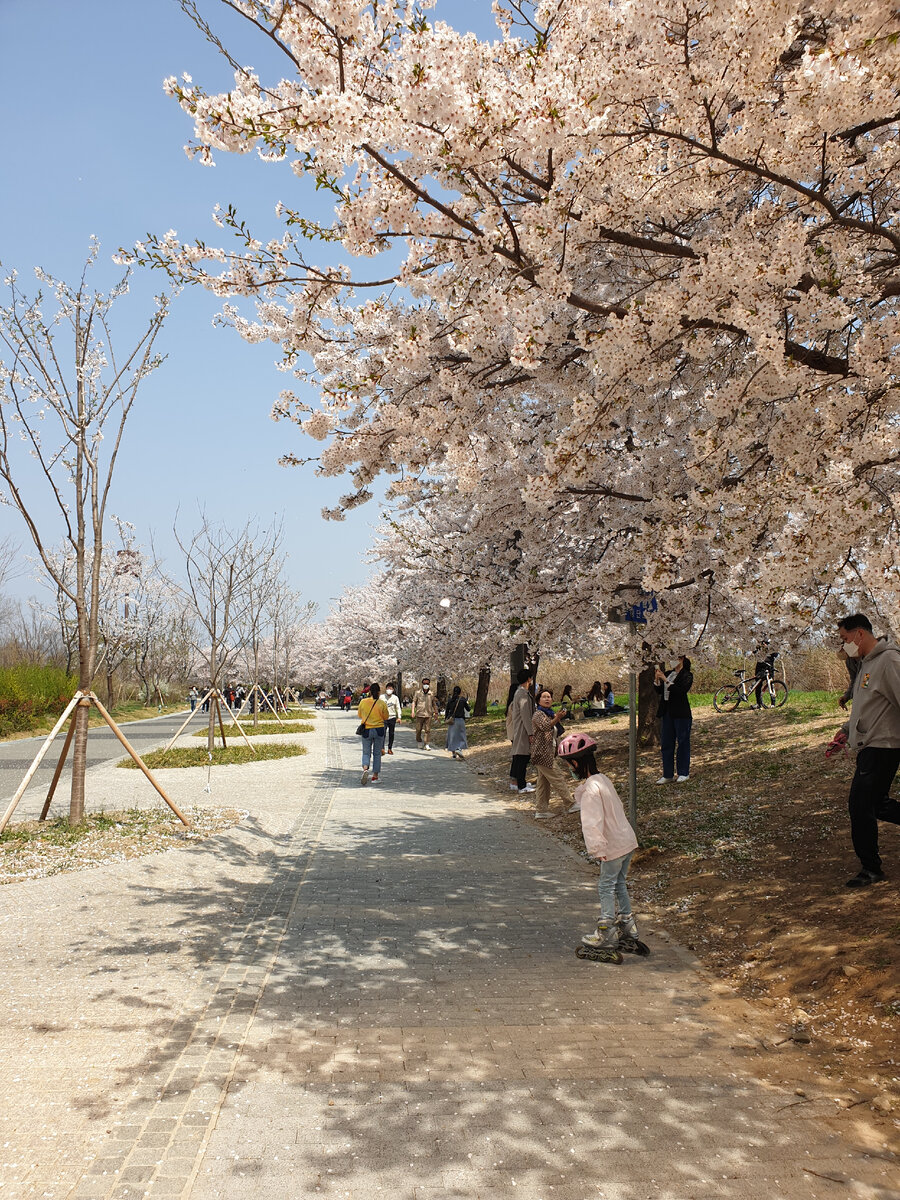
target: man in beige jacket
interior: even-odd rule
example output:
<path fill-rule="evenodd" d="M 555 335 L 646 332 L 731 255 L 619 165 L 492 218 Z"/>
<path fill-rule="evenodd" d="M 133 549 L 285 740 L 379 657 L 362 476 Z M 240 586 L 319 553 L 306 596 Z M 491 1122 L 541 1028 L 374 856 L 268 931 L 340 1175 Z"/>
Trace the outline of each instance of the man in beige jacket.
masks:
<path fill-rule="evenodd" d="M 424 740 L 424 750 L 430 750 L 430 738 L 432 721 L 438 712 L 437 702 L 430 688 L 430 679 L 426 677 L 422 679 L 420 687 L 415 693 L 412 701 L 411 716 L 415 723 L 416 745 L 421 746 Z"/>

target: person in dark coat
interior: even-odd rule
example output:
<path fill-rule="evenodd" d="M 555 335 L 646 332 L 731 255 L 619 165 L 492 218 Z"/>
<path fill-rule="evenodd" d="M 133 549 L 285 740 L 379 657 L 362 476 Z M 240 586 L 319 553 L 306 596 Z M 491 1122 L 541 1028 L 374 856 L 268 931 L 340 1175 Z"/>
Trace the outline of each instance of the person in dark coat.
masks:
<path fill-rule="evenodd" d="M 657 783 L 688 782 L 690 771 L 690 740 L 692 716 L 688 695 L 693 683 L 690 658 L 682 656 L 673 670 L 667 673 L 662 665 L 656 668 L 654 686 L 659 696 L 658 716 L 660 721 L 660 737 L 663 772 Z"/>

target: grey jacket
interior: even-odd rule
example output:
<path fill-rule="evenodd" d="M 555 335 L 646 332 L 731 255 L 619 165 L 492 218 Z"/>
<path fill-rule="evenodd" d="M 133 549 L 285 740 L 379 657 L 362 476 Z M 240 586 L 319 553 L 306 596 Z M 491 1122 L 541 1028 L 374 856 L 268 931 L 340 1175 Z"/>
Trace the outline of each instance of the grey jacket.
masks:
<path fill-rule="evenodd" d="M 900 647 L 893 643 L 879 641 L 867 656 L 860 661 L 853 684 L 851 717 L 849 723 L 849 743 L 852 749 L 877 748 L 900 748 Z"/>
<path fill-rule="evenodd" d="M 507 736 L 512 743 L 512 755 L 529 755 L 531 751 L 530 737 L 533 732 L 532 718 L 535 707 L 534 699 L 525 687 L 519 686 L 509 706 L 506 719 Z"/>

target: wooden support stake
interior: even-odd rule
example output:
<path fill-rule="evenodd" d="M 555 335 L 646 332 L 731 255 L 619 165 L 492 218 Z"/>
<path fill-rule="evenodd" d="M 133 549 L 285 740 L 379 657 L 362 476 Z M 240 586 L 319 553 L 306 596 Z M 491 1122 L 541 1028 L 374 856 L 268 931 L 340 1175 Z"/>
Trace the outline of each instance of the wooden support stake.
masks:
<path fill-rule="evenodd" d="M 77 691 L 41 747 L 18 788 L 0 822 L 0 833 L 4 830 L 36 771 L 49 749 L 53 741 L 80 700 L 85 694 L 81 690 Z"/>
<path fill-rule="evenodd" d="M 216 714 L 218 718 L 219 725 L 223 743 L 223 749 L 227 748 L 226 738 L 219 700 L 219 694 L 217 690 L 214 699 Z"/>
<path fill-rule="evenodd" d="M 168 751 L 187 726 L 195 714 L 195 710 L 192 710 L 179 729 L 163 749 L 163 754 Z M 198 708 L 202 708 L 202 704 L 212 695 L 212 687 L 198 702 Z"/>
<path fill-rule="evenodd" d="M 261 688 L 260 687 L 260 692 L 264 700 L 279 722 L 284 726 L 284 723 L 279 715 Z"/>
<path fill-rule="evenodd" d="M 242 737 L 255 756 L 256 752 L 255 748 L 248 738 L 237 717 L 231 709 L 226 700 L 225 701 L 225 705 L 234 723 L 238 729 Z"/>
<path fill-rule="evenodd" d="M 55 770 L 39 819 L 42 822 L 46 820 L 54 794 L 62 772 L 63 768 L 74 734 L 76 721 L 73 713 L 60 757 Z"/>
<path fill-rule="evenodd" d="M 136 764 L 170 808 L 186 827 L 192 828 L 192 824 L 182 813 L 157 782 L 146 766 L 141 758 L 128 741 L 94 693 L 87 693 L 114 734 Z"/>

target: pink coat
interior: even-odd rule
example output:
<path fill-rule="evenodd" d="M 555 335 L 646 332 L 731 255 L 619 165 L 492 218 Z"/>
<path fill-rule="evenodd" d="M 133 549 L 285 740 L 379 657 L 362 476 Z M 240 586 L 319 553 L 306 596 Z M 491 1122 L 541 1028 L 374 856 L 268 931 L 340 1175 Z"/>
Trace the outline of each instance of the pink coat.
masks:
<path fill-rule="evenodd" d="M 591 857 L 601 860 L 610 860 L 622 857 L 637 848 L 637 838 L 625 814 L 622 803 L 611 781 L 604 774 L 594 774 L 577 786 L 574 795 L 575 802 L 580 805 L 582 830 L 586 847 Z"/>

